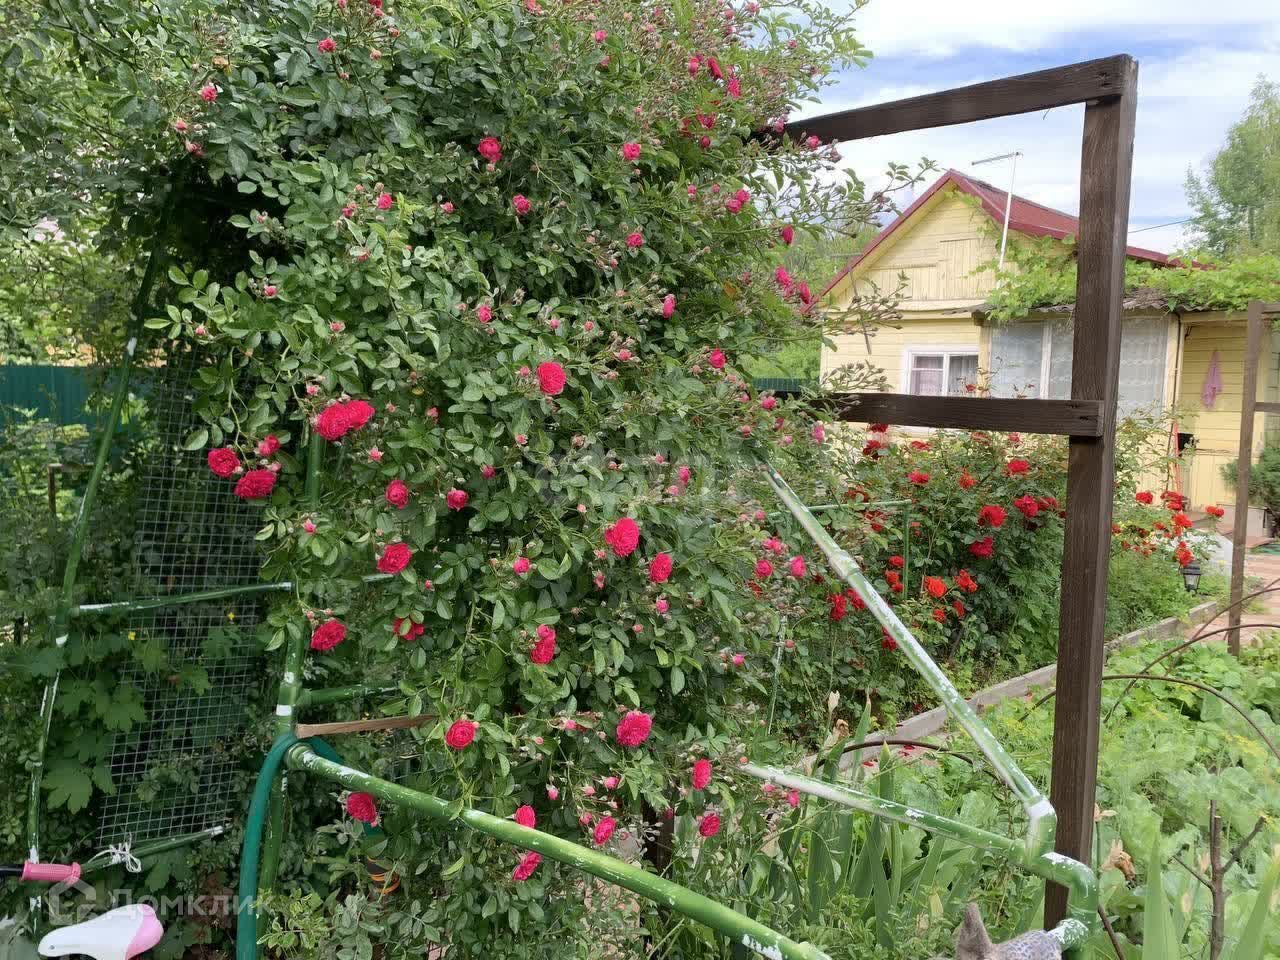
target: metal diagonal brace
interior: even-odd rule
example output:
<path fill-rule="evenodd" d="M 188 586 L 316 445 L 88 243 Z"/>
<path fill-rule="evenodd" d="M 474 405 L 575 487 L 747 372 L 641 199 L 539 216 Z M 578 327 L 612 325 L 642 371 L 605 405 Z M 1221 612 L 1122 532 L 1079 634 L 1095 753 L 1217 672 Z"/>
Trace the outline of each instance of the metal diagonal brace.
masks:
<path fill-rule="evenodd" d="M 780 499 L 824 555 L 833 571 L 859 594 L 868 608 L 896 643 L 909 663 L 941 700 L 948 713 L 970 736 L 991 764 L 998 776 L 1014 793 L 1022 804 L 1029 820 L 1024 846 L 1029 854 L 1038 855 L 1052 849 L 1056 827 L 1056 815 L 1047 798 L 1027 777 L 867 578 L 849 553 L 832 538 L 776 470 L 766 461 L 762 461 L 769 480 Z"/>

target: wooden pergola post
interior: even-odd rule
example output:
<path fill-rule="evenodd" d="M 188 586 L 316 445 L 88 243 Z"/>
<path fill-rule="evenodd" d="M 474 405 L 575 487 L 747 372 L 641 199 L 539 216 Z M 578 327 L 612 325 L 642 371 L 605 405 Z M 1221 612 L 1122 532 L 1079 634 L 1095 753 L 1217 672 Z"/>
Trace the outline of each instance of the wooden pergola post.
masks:
<path fill-rule="evenodd" d="M 1237 479 L 1233 523 L 1228 642 L 1230 653 L 1238 658 L 1241 646 L 1240 638 L 1250 479 L 1253 443 L 1254 419 L 1257 412 L 1280 412 L 1280 404 L 1257 402 L 1257 376 L 1265 327 L 1264 314 L 1280 312 L 1280 304 L 1270 304 L 1255 300 L 1249 304 L 1247 319 L 1247 346 L 1244 357 L 1240 429 L 1237 460 Z"/>
<path fill-rule="evenodd" d="M 1074 319 L 1072 400 L 1100 400 L 1104 423 L 1099 437 L 1072 436 L 1069 441 L 1067 500 L 1061 586 L 1057 684 L 1050 799 L 1058 815 L 1057 851 L 1085 863 L 1091 863 L 1104 654 L 1107 584 L 1114 496 L 1114 455 L 1125 260 L 1136 109 L 1137 64 L 1129 62 L 1116 96 L 1086 105 L 1082 153 L 1077 295 Z M 1046 890 L 1045 923 L 1052 926 L 1066 914 L 1067 890 L 1052 884 Z"/>
<path fill-rule="evenodd" d="M 1070 439 L 1067 513 L 1063 564 L 1051 797 L 1058 816 L 1056 851 L 1084 863 L 1091 863 L 1108 569 L 1114 489 L 1114 449 L 1126 243 L 1136 106 L 1137 62 L 1121 55 L 888 103 L 845 111 L 789 124 L 785 135 L 796 139 L 851 140 L 1040 111 L 1075 103 L 1086 104 L 1082 145 L 1078 277 L 1071 400 L 1012 400 L 921 397 L 877 392 L 832 397 L 831 406 L 839 420 L 1067 435 Z M 1045 924 L 1052 927 L 1066 915 L 1067 891 L 1051 884 L 1046 891 Z"/>

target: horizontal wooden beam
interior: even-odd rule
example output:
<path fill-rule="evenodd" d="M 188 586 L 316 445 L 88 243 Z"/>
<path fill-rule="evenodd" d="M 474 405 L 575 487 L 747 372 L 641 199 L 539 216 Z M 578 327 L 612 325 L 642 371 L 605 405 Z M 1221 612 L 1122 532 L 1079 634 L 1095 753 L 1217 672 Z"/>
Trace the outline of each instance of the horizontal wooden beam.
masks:
<path fill-rule="evenodd" d="M 838 420 L 849 422 L 883 423 L 902 426 L 948 428 L 1088 437 L 1101 437 L 1103 426 L 1103 403 L 1095 400 L 1008 399 L 928 396 L 876 392 L 833 395 L 825 402 Z"/>
<path fill-rule="evenodd" d="M 1258 413 L 1280 414 L 1280 402 L 1257 402 L 1254 406 L 1254 411 Z"/>
<path fill-rule="evenodd" d="M 1264 314 L 1275 314 L 1280 313 L 1280 302 L 1263 302 L 1261 306 L 1261 312 Z"/>
<path fill-rule="evenodd" d="M 824 142 L 855 140 L 1046 110 L 1051 108 L 1118 96 L 1135 63 L 1128 55 L 1117 55 L 891 102 L 853 109 L 792 122 L 786 126 L 784 134 L 798 141 L 814 135 Z"/>
<path fill-rule="evenodd" d="M 354 721 L 307 724 L 297 724 L 296 735 L 301 739 L 316 736 L 371 732 L 419 727 L 433 721 L 435 717 L 425 716 L 397 716 L 393 717 Z"/>

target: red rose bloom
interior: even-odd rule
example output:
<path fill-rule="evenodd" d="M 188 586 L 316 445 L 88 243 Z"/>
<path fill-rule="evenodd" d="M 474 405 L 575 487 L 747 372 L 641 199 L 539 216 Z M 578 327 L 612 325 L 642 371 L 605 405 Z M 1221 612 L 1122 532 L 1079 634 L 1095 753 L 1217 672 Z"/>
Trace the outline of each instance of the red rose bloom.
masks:
<path fill-rule="evenodd" d="M 932 616 L 935 621 L 939 623 L 945 623 L 946 619 L 946 611 L 942 608 L 935 608 L 932 612 Z"/>
<path fill-rule="evenodd" d="M 207 462 L 210 469 L 214 474 L 222 478 L 230 478 L 241 465 L 236 453 L 230 446 L 210 450 L 207 456 Z"/>
<path fill-rule="evenodd" d="M 270 496 L 278 479 L 275 471 L 268 469 L 255 469 L 247 472 L 240 477 L 234 489 L 234 494 L 242 499 L 261 499 Z"/>
<path fill-rule="evenodd" d="M 962 470 L 961 476 L 959 477 L 958 482 L 959 486 L 963 489 L 969 489 L 976 485 L 977 481 L 967 470 Z"/>
<path fill-rule="evenodd" d="M 1216 518 L 1222 518 L 1225 514 L 1225 510 L 1219 506 L 1213 505 L 1205 505 L 1205 513 Z"/>
<path fill-rule="evenodd" d="M 385 493 L 385 499 L 387 503 L 399 509 L 404 509 L 408 504 L 410 497 L 410 493 L 406 484 L 399 479 L 395 479 L 388 484 Z"/>
<path fill-rule="evenodd" d="M 567 381 L 565 370 L 558 362 L 544 362 L 537 367 L 537 375 L 541 392 L 549 396 L 557 396 L 563 391 Z"/>
<path fill-rule="evenodd" d="M 712 775 L 712 766 L 711 761 L 705 758 L 701 758 L 694 763 L 692 770 L 692 785 L 694 790 L 703 790 L 709 785 Z"/>
<path fill-rule="evenodd" d="M 1154 501 L 1154 495 L 1149 491 L 1138 491 L 1135 495 L 1135 501 L 1140 504 L 1145 505 L 1151 505 Z"/>
<path fill-rule="evenodd" d="M 978 584 L 966 570 L 961 569 L 957 575 L 955 580 L 957 587 L 971 593 L 976 592 L 978 588 Z"/>
<path fill-rule="evenodd" d="M 633 232 L 627 236 L 625 241 L 627 246 L 630 248 L 635 249 L 642 247 L 645 241 L 643 236 L 639 231 Z"/>
<path fill-rule="evenodd" d="M 708 812 L 699 820 L 699 833 L 704 838 L 710 838 L 715 836 L 719 831 L 721 827 L 721 820 L 717 813 L 712 812 Z"/>
<path fill-rule="evenodd" d="M 445 735 L 445 743 L 454 750 L 463 750 L 472 743 L 475 737 L 477 726 L 475 722 L 464 719 L 455 721 L 448 729 Z"/>
<path fill-rule="evenodd" d="M 407 642 L 413 640 L 422 635 L 425 631 L 425 626 L 411 619 L 398 617 L 394 620 L 393 629 L 393 633 L 403 641 Z"/>
<path fill-rule="evenodd" d="M 948 588 L 945 580 L 941 578 L 932 576 L 928 576 L 924 578 L 923 584 L 926 591 L 934 598 L 940 598 L 946 593 Z"/>
<path fill-rule="evenodd" d="M 1028 494 L 1013 500 L 1013 506 L 1021 512 L 1028 520 L 1034 518 L 1038 513 L 1040 508 L 1038 503 L 1035 498 Z"/>
<path fill-rule="evenodd" d="M 377 560 L 377 568 L 380 573 L 395 574 L 405 569 L 412 558 L 412 552 L 408 546 L 401 541 L 387 546 Z"/>
<path fill-rule="evenodd" d="M 512 206 L 517 216 L 526 216 L 531 210 L 532 206 L 531 201 L 521 194 L 517 194 L 512 199 Z"/>
<path fill-rule="evenodd" d="M 913 471 L 908 474 L 907 478 L 912 484 L 921 485 L 928 483 L 930 476 L 929 474 L 919 471 Z"/>
<path fill-rule="evenodd" d="M 526 804 L 521 806 L 515 811 L 514 820 L 518 825 L 533 829 L 536 825 L 536 815 L 532 806 Z"/>
<path fill-rule="evenodd" d="M 963 619 L 967 611 L 965 607 L 959 599 L 952 602 L 952 608 L 957 618 Z"/>
<path fill-rule="evenodd" d="M 897 555 L 893 555 L 888 558 L 888 562 L 891 567 L 901 569 L 904 564 L 904 557 Z"/>
<path fill-rule="evenodd" d="M 888 444 L 882 441 L 875 439 L 869 439 L 860 452 L 865 456 L 875 458 L 879 457 L 880 451 L 887 448 Z"/>
<path fill-rule="evenodd" d="M 657 554 L 649 564 L 649 579 L 651 583 L 659 584 L 667 582 L 673 572 L 673 560 L 666 552 Z"/>
<path fill-rule="evenodd" d="M 1006 475 L 1011 476 L 1018 475 L 1027 473 L 1031 466 L 1030 462 L 1024 459 L 1011 459 L 1006 465 Z"/>
<path fill-rule="evenodd" d="M 455 511 L 460 511 L 466 507 L 469 501 L 469 496 L 465 491 L 455 488 L 447 491 L 445 498 L 448 509 Z"/>
<path fill-rule="evenodd" d="M 988 536 L 970 544 L 969 549 L 972 556 L 979 558 L 989 558 L 993 556 L 994 550 L 994 543 L 993 538 Z"/>
<path fill-rule="evenodd" d="M 640 538 L 640 529 L 637 523 L 629 517 L 623 517 L 607 528 L 604 534 L 604 540 L 611 549 L 615 556 L 625 558 L 634 552 L 638 545 Z"/>
<path fill-rule="evenodd" d="M 333 649 L 344 641 L 347 631 L 346 626 L 340 621 L 336 619 L 329 619 L 316 628 L 311 636 L 310 649 L 323 652 Z"/>
<path fill-rule="evenodd" d="M 260 441 L 256 447 L 256 451 L 259 456 L 268 457 L 276 453 L 280 448 L 280 441 L 275 435 L 269 434 Z"/>
<path fill-rule="evenodd" d="M 513 871 L 512 877 L 515 882 L 526 882 L 533 874 L 542 861 L 542 857 L 539 853 L 531 851 L 525 854 L 520 862 Z"/>
<path fill-rule="evenodd" d="M 831 605 L 830 612 L 830 619 L 834 622 L 839 622 L 843 620 L 847 614 L 848 610 L 848 602 L 845 596 L 839 592 L 830 596 L 828 599 Z"/>
<path fill-rule="evenodd" d="M 771 576 L 773 572 L 773 568 L 772 563 L 768 560 L 763 558 L 758 560 L 754 568 L 756 577 L 760 579 L 765 579 Z"/>
<path fill-rule="evenodd" d="M 378 820 L 378 814 L 373 796 L 366 792 L 356 792 L 349 795 L 346 802 L 346 810 L 352 818 L 366 824 L 375 825 Z"/>
<path fill-rule="evenodd" d="M 634 747 L 638 746 L 647 740 L 651 732 L 652 726 L 652 716 L 641 711 L 633 710 L 625 714 L 618 723 L 615 733 L 617 743 L 624 747 Z"/>
<path fill-rule="evenodd" d="M 993 528 L 998 528 L 1002 526 L 1006 517 L 1006 512 L 1002 507 L 995 505 L 985 505 L 979 510 L 978 523 L 981 526 L 987 525 Z"/>

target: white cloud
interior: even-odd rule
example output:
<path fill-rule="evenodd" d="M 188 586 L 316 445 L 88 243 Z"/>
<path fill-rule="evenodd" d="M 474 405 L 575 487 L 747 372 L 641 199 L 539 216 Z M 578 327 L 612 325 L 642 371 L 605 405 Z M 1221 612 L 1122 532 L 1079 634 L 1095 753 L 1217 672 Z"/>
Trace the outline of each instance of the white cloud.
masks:
<path fill-rule="evenodd" d="M 966 3 L 953 0 L 874 0 L 858 14 L 862 41 L 878 56 L 909 54 L 945 56 L 970 47 L 1020 51 L 1044 48 L 1070 35 L 1099 31 L 1135 31 L 1135 38 L 1156 31 L 1192 30 L 1205 27 L 1227 28 L 1263 25 L 1275 26 L 1279 17 L 1275 0 L 1234 0 L 1213 4 L 1197 0 L 1162 0 L 1154 5 L 1147 0 L 1074 0 L 1072 4 L 1038 3 L 1025 0 L 972 0 Z"/>
<path fill-rule="evenodd" d="M 1141 59 L 1131 221 L 1133 227 L 1163 224 L 1189 216 L 1182 186 L 1188 167 L 1199 167 L 1222 143 L 1228 126 L 1242 114 L 1256 77 L 1265 72 L 1280 80 L 1280 2 L 1236 0 L 1215 7 L 1174 0 L 1165 0 L 1154 23 L 1150 4 L 1123 0 L 1077 0 L 1068 21 L 1060 10 L 1024 2 L 978 0 L 964 5 L 923 0 L 874 0 L 861 14 L 869 28 L 866 40 L 882 57 L 863 71 L 853 72 L 805 115 L 896 99 L 995 78 L 1005 71 L 985 65 L 977 46 L 1012 48 L 1050 64 L 1116 52 L 1117 29 L 1131 24 L 1154 53 Z M 1007 162 L 974 168 L 973 160 L 1016 150 L 1025 154 L 1019 161 L 1017 192 L 1039 202 L 1075 213 L 1078 203 L 1082 106 L 843 144 L 844 164 L 876 187 L 888 162 L 912 162 L 923 156 L 1006 188 L 1010 176 Z M 1131 242 L 1154 249 L 1173 250 L 1182 244 L 1184 227 L 1176 225 L 1134 234 Z M 1061 41 L 1085 27 L 1105 29 L 1107 36 L 1093 39 L 1094 51 Z M 1196 36 L 1195 25 L 1216 31 L 1213 37 Z"/>

